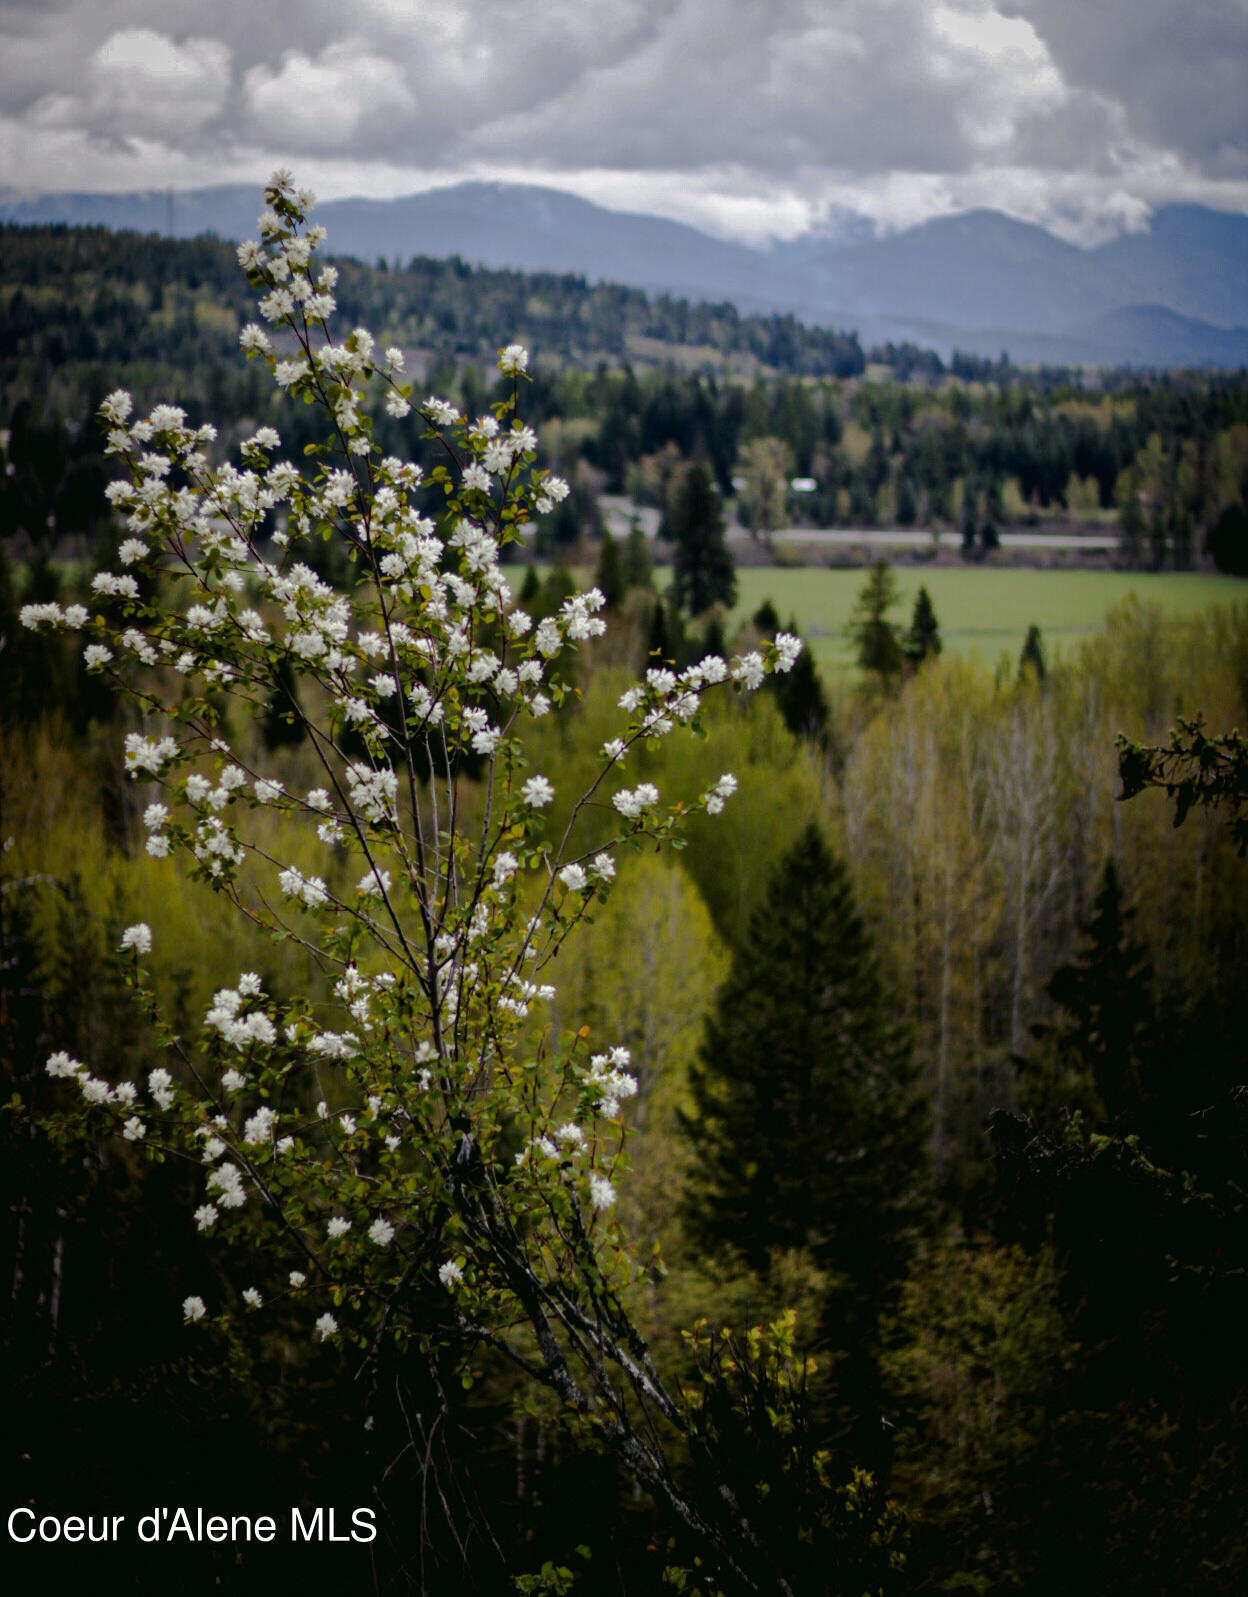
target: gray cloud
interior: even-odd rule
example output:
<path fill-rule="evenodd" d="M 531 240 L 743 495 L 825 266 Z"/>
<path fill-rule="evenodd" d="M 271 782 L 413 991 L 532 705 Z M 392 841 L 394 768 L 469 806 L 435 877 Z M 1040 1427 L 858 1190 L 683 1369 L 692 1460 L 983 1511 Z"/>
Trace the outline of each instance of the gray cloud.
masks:
<path fill-rule="evenodd" d="M 1238 0 L 1129 0 L 1124 4 L 1089 4 L 1087 0 L 1002 0 L 1002 9 L 1030 20 L 1040 29 L 1067 81 L 1099 91 L 1121 106 L 1133 135 L 1183 155 L 1210 175 L 1243 174 L 1248 153 L 1248 7 Z"/>
<path fill-rule="evenodd" d="M 972 203 L 997 204 L 1084 236 L 1140 219 L 1148 204 L 1188 194 L 1248 209 L 1248 8 L 1234 0 L 934 0 L 416 0 L 281 0 L 264 6 L 156 0 L 0 0 L 0 154 L 13 186 L 117 188 L 256 178 L 279 162 L 331 192 L 397 192 L 471 174 L 528 177 L 744 234 L 795 232 L 833 205 L 854 205 L 895 223 Z"/>

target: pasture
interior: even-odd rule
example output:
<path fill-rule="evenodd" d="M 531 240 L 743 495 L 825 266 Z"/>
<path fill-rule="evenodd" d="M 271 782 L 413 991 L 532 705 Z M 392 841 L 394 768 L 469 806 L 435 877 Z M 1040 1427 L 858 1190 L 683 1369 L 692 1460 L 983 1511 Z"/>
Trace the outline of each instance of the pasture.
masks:
<path fill-rule="evenodd" d="M 1187 616 L 1211 606 L 1248 601 L 1248 582 L 1238 578 L 1200 574 L 1085 571 L 897 566 L 893 569 L 902 598 L 890 618 L 904 631 L 920 584 L 927 587 L 938 618 L 944 651 L 957 655 L 977 654 L 990 666 L 1004 653 L 1017 660 L 1029 625 L 1039 625 L 1049 659 L 1101 628 L 1107 611 L 1131 594 L 1176 616 Z M 844 633 L 857 595 L 867 577 L 866 569 L 833 569 L 755 567 L 738 569 L 738 602 L 731 616 L 734 624 L 749 619 L 765 598 L 771 599 L 785 624 L 795 618 L 821 669 L 832 674 L 852 665 L 852 650 Z M 655 580 L 665 588 L 669 573 L 659 570 Z"/>

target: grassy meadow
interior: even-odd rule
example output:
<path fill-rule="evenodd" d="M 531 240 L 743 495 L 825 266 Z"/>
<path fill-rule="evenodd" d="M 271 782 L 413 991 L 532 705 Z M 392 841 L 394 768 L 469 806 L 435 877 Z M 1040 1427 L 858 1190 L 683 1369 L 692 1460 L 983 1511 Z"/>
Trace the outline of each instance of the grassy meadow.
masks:
<path fill-rule="evenodd" d="M 903 598 L 892 619 L 905 626 L 920 584 L 927 587 L 939 621 L 944 651 L 959 656 L 978 654 L 984 663 L 992 666 L 1003 652 L 1016 661 L 1030 624 L 1039 625 L 1049 658 L 1101 629 L 1108 611 L 1133 593 L 1145 605 L 1157 605 L 1173 616 L 1190 616 L 1213 605 L 1239 602 L 1248 596 L 1248 583 L 1233 577 L 1179 573 L 1026 570 L 977 567 L 927 569 L 901 566 L 893 568 Z M 746 620 L 768 596 L 785 622 L 794 617 L 823 672 L 840 672 L 853 664 L 844 629 L 865 578 L 864 569 L 752 568 L 738 570 L 738 604 L 732 615 L 735 622 Z"/>

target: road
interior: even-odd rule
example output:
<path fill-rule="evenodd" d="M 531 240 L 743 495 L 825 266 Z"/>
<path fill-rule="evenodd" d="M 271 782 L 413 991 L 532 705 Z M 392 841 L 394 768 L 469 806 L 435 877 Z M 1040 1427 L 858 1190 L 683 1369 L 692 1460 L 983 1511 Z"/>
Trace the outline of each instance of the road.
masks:
<path fill-rule="evenodd" d="M 935 540 L 931 531 L 896 527 L 865 529 L 829 529 L 791 528 L 776 531 L 773 536 L 774 543 L 861 547 L 932 548 Z M 1036 529 L 1004 532 L 1000 535 L 1001 547 L 1023 550 L 1077 550 L 1100 553 L 1118 548 L 1119 539 L 1115 533 L 1048 532 Z M 661 516 L 655 508 L 634 506 L 625 496 L 603 495 L 599 498 L 605 520 L 614 537 L 626 537 L 635 514 L 647 538 L 655 538 Z M 752 542 L 750 534 L 734 522 L 729 524 L 728 539 L 731 544 L 744 545 Z M 938 537 L 941 548 L 961 548 L 961 533 L 947 530 Z"/>

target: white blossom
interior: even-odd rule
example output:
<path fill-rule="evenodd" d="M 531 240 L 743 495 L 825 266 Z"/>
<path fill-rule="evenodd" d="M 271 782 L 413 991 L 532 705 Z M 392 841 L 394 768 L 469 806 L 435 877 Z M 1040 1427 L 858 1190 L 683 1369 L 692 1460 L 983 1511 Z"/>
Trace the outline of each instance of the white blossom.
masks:
<path fill-rule="evenodd" d="M 163 1067 L 158 1067 L 149 1072 L 148 1087 L 153 1098 L 162 1111 L 166 1111 L 171 1107 L 174 1100 L 174 1091 L 172 1078 L 168 1070 Z"/>
<path fill-rule="evenodd" d="M 388 870 L 374 868 L 367 872 L 360 880 L 357 885 L 357 892 L 363 895 L 376 897 L 380 898 L 388 894 L 391 886 L 391 874 Z"/>
<path fill-rule="evenodd" d="M 538 775 L 528 779 L 521 788 L 521 796 L 524 802 L 535 809 L 545 806 L 554 798 L 554 787 L 544 776 Z"/>
<path fill-rule="evenodd" d="M 801 639 L 791 633 L 779 632 L 774 640 L 777 653 L 775 670 L 781 674 L 791 671 L 802 650 Z"/>

